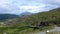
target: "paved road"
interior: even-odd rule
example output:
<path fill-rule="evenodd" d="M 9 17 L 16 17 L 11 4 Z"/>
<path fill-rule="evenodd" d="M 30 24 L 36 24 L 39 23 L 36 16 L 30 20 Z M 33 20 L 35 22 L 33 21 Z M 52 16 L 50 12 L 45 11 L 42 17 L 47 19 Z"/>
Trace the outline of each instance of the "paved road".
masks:
<path fill-rule="evenodd" d="M 46 32 L 40 32 L 38 33 L 33 33 L 36 34 L 46 34 Z"/>
<path fill-rule="evenodd" d="M 53 27 L 55 28 L 51 30 L 47 30 L 50 32 L 54 32 L 60 30 L 60 27 Z M 46 31 L 42 32 L 34 33 L 35 34 L 46 34 Z"/>

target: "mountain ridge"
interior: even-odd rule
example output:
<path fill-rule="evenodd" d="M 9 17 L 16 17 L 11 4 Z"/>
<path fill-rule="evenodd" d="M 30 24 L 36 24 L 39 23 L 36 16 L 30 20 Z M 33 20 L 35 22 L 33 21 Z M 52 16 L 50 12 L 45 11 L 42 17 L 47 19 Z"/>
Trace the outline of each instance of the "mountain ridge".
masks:
<path fill-rule="evenodd" d="M 18 15 L 10 14 L 0 14 L 0 21 L 3 21 L 7 19 L 12 19 L 13 18 L 20 17 Z"/>

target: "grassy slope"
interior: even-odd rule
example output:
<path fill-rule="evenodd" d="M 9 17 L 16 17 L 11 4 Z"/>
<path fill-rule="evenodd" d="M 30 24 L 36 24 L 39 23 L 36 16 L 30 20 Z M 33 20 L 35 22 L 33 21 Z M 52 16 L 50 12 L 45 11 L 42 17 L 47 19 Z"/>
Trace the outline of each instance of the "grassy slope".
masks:
<path fill-rule="evenodd" d="M 7 21 L 7 25 L 5 26 L 8 26 L 12 25 L 14 27 L 0 27 L 0 32 L 3 33 L 1 32 L 6 32 L 10 34 L 17 34 L 19 32 L 24 31 L 22 30 L 33 31 L 31 28 L 25 27 L 30 25 L 33 24 L 35 24 L 39 26 L 39 24 L 40 26 L 42 22 L 43 24 L 41 25 L 45 24 L 46 21 L 48 21 L 50 25 L 53 24 L 51 25 L 55 24 L 59 24 L 60 20 L 60 9 L 58 8 L 59 9 L 55 9 L 48 12 L 37 13 L 37 14 L 29 16 L 24 16 L 19 18 L 15 18 L 17 19 L 12 21 L 11 22 Z M 52 21 L 52 23 L 49 22 Z M 46 22 L 46 24 L 47 24 L 47 23 Z M 8 25 L 8 24 L 9 24 L 10 25 Z M 35 25 L 33 25 L 33 26 L 34 26 Z M 28 30 L 28 29 L 29 29 L 30 30 Z"/>

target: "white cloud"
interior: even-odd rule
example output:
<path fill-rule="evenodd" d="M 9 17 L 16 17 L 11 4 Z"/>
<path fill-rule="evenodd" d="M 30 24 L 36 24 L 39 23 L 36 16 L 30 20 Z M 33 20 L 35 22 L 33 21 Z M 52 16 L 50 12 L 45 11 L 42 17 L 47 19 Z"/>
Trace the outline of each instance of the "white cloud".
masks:
<path fill-rule="evenodd" d="M 60 0 L 44 0 L 44 3 L 51 4 L 55 5 L 53 4 L 57 5 L 60 5 Z"/>
<path fill-rule="evenodd" d="M 40 10 L 42 8 L 46 6 L 42 4 L 42 5 L 39 6 L 22 6 L 20 7 L 20 11 L 23 11 L 24 12 L 25 11 L 36 13 L 36 11 L 39 12 L 39 10 L 42 11 L 42 10 Z M 38 10 L 39 9 L 39 10 Z"/>
<path fill-rule="evenodd" d="M 19 8 L 24 9 L 35 9 L 40 7 L 44 7 L 46 5 L 41 5 L 43 6 L 22 6 Z"/>
<path fill-rule="evenodd" d="M 2 8 L 7 11 L 0 11 L 0 13 L 10 13 L 17 14 L 27 11 L 35 13 L 38 12 L 49 10 L 55 8 L 60 7 L 60 0 L 0 0 L 0 8 Z"/>

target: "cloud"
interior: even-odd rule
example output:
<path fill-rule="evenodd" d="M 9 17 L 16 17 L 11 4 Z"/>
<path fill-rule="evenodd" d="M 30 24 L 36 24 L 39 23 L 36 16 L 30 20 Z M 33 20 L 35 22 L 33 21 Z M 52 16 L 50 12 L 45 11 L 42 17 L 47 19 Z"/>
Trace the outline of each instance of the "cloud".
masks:
<path fill-rule="evenodd" d="M 60 0 L 0 0 L 0 13 L 6 13 L 15 14 L 19 14 L 23 12 L 27 12 L 26 11 L 35 13 L 45 11 L 50 10 L 55 8 L 60 7 Z"/>
<path fill-rule="evenodd" d="M 55 5 L 60 5 L 60 0 L 44 0 L 44 2 L 43 3 Z"/>
<path fill-rule="evenodd" d="M 1 0 L 0 3 L 0 13 L 5 13 L 16 14 L 18 13 L 20 9 L 19 10 L 18 6 L 14 5 L 16 4 L 13 4 L 11 0 L 10 1 L 6 0 Z"/>

